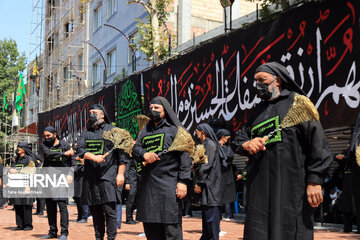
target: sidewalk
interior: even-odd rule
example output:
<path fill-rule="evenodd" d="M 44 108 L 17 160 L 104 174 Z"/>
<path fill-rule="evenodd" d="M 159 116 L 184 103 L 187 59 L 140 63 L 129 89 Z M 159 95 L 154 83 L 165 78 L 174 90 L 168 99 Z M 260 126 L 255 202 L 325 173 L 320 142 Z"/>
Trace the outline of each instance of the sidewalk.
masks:
<path fill-rule="evenodd" d="M 0 240 L 29 239 L 38 239 L 47 233 L 49 228 L 46 217 L 34 215 L 33 218 L 33 223 L 34 229 L 31 231 L 12 231 L 11 229 L 15 227 L 15 212 L 11 210 L 12 206 L 9 206 L 8 208 L 0 210 Z M 68 205 L 70 223 L 69 224 L 69 234 L 68 239 L 73 240 L 83 240 L 94 239 L 94 232 L 92 224 L 92 219 L 89 219 L 89 222 L 81 224 L 73 222 L 76 218 L 76 206 L 72 205 Z M 235 220 L 230 222 L 221 221 L 221 230 L 228 233 L 223 237 L 220 237 L 221 240 L 241 240 L 243 236 L 243 230 L 244 226 L 241 221 L 241 216 L 237 215 Z M 196 217 L 188 218 L 183 218 L 183 224 L 184 240 L 198 240 L 201 236 L 201 218 L 198 217 L 199 212 L 194 212 Z M 360 234 L 336 232 L 329 230 L 315 230 L 315 240 L 360 240 Z M 145 240 L 145 237 L 138 237 L 143 231 L 141 222 L 135 225 L 128 225 L 123 222 L 122 228 L 118 230 L 118 234 L 117 239 L 126 240 Z M 123 220 L 125 219 L 125 212 L 123 209 Z M 59 223 L 59 214 L 58 216 L 58 221 Z M 60 229 L 60 222 L 58 226 Z"/>

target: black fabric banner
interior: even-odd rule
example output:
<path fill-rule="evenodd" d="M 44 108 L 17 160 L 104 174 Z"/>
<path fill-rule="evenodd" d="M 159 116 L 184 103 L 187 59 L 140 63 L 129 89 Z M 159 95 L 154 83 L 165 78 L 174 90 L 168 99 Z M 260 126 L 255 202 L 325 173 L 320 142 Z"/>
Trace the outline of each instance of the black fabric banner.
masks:
<path fill-rule="evenodd" d="M 164 64 L 143 72 L 145 101 L 145 110 L 148 109 L 150 98 L 161 95 L 168 99 L 184 125 L 192 133 L 196 125 L 212 118 L 221 118 L 230 123 L 232 131 L 238 130 L 245 122 L 253 107 L 260 102 L 255 93 L 253 77 L 255 68 L 262 63 L 270 61 L 276 61 L 286 66 L 289 71 L 318 109 L 322 123 L 325 129 L 329 128 L 354 125 L 359 108 L 360 100 L 360 79 L 359 75 L 360 63 L 359 1 L 354 0 L 344 1 L 337 1 L 333 0 L 320 3 L 311 2 L 281 14 L 277 19 L 266 22 L 258 22 L 224 36 L 218 37 L 187 54 L 180 56 Z"/>
<path fill-rule="evenodd" d="M 136 74 L 131 77 L 131 79 L 127 79 L 120 82 L 116 84 L 116 94 L 117 108 L 116 125 L 121 128 L 128 130 L 131 134 L 134 139 L 135 139 L 137 135 L 139 130 L 137 121 L 134 117 L 142 113 L 141 94 L 141 83 L 140 74 Z"/>
<path fill-rule="evenodd" d="M 38 128 L 38 132 L 40 137 L 42 136 L 42 132 L 45 127 L 50 125 L 55 127 L 56 130 L 62 139 L 69 143 L 73 143 L 78 137 L 87 127 L 89 113 L 89 106 L 99 103 L 103 104 L 112 123 L 114 122 L 115 114 L 115 101 L 114 103 L 115 95 L 115 89 L 114 85 L 113 85 L 102 89 L 102 90 L 84 98 L 76 101 L 71 104 L 38 114 L 39 123 Z"/>

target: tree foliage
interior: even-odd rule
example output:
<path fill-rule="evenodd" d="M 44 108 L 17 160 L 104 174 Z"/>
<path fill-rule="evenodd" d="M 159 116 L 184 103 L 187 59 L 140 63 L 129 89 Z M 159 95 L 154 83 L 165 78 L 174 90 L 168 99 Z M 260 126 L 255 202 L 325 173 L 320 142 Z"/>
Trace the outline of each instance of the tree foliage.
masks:
<path fill-rule="evenodd" d="M 11 114 L 13 94 L 15 89 L 15 84 L 18 78 L 18 73 L 22 71 L 26 68 L 26 58 L 24 53 L 20 54 L 17 48 L 17 44 L 14 40 L 10 39 L 10 40 L 5 39 L 0 41 L 0 97 L 1 101 L 0 116 L 0 152 L 3 153 L 5 149 L 5 131 L 7 130 L 6 134 L 9 135 L 11 134 Z M 4 91 L 7 99 L 8 108 L 6 111 L 2 111 L 2 106 L 4 98 Z M 5 125 L 8 124 L 8 126 Z"/>
<path fill-rule="evenodd" d="M 138 32 L 134 39 L 133 48 L 145 54 L 148 62 L 154 60 L 155 64 L 164 59 L 168 56 L 169 52 L 168 53 L 169 44 L 167 32 L 163 22 L 167 22 L 166 21 L 169 15 L 165 8 L 175 0 L 147 0 L 144 6 L 149 15 L 143 20 L 139 19 L 135 19 L 137 23 Z"/>

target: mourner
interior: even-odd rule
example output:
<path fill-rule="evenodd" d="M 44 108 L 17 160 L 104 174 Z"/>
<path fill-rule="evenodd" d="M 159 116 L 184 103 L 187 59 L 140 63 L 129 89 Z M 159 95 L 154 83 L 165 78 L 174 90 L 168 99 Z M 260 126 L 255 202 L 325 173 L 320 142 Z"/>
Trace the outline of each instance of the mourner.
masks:
<path fill-rule="evenodd" d="M 196 135 L 197 137 L 205 147 L 205 153 L 208 158 L 208 163 L 201 165 L 196 175 L 196 184 L 194 189 L 195 193 L 201 193 L 202 223 L 202 235 L 200 240 L 219 240 L 221 212 L 221 206 L 223 205 L 222 196 L 222 167 L 221 160 L 226 159 L 225 152 L 220 147 L 216 136 L 212 128 L 206 123 L 202 123 L 196 127 Z"/>
<path fill-rule="evenodd" d="M 222 183 L 223 199 L 225 214 L 224 220 L 229 222 L 231 218 L 233 218 L 232 208 L 232 204 L 236 201 L 236 194 L 235 177 L 233 171 L 233 164 L 234 154 L 229 145 L 227 144 L 231 136 L 230 132 L 225 129 L 219 129 L 216 133 L 217 138 L 221 148 L 222 148 L 224 153 L 226 157 L 222 161 Z"/>
<path fill-rule="evenodd" d="M 32 219 L 32 212 L 33 198 L 27 197 L 23 198 L 14 198 L 13 201 L 15 211 L 16 219 L 16 223 L 17 227 L 12 230 L 33 230 Z M 35 165 L 36 159 L 35 161 L 34 155 L 28 147 L 28 143 L 24 142 L 21 142 L 17 145 L 15 162 L 12 162 L 10 172 L 11 174 L 15 174 L 19 172 L 25 168 L 29 168 L 30 167 L 34 168 L 35 173 Z M 29 187 L 25 187 L 24 194 L 29 193 L 30 189 Z"/>
<path fill-rule="evenodd" d="M 81 197 L 81 204 L 89 205 L 90 212 L 93 217 L 93 224 L 95 232 L 95 238 L 98 240 L 104 239 L 105 231 L 105 223 L 106 227 L 107 239 L 111 240 L 116 238 L 117 232 L 117 217 L 116 206 L 119 202 L 121 198 L 120 193 L 116 188 L 124 184 L 124 175 L 126 164 L 130 157 L 121 150 L 117 149 L 111 151 L 107 157 L 103 156 L 112 149 L 114 145 L 111 141 L 105 140 L 103 136 L 104 131 L 109 131 L 115 127 L 110 124 L 110 120 L 104 107 L 98 103 L 89 107 L 89 127 L 86 131 L 82 133 L 78 141 L 77 149 L 77 153 L 79 157 L 84 159 L 84 176 Z"/>
<path fill-rule="evenodd" d="M 51 126 L 47 126 L 43 131 L 43 141 L 40 145 L 40 150 L 43 156 L 44 160 L 43 167 L 75 167 L 76 165 L 75 160 L 73 156 L 74 152 L 70 147 L 70 145 L 62 140 L 60 140 L 55 128 Z M 45 239 L 57 238 L 58 229 L 57 224 L 57 206 L 59 207 L 60 215 L 60 223 L 61 229 L 60 233 L 61 235 L 59 239 L 63 240 L 67 239 L 68 233 L 69 220 L 69 216 L 67 207 L 68 199 L 66 198 L 59 198 L 56 197 L 52 198 L 46 198 L 45 202 L 47 212 L 48 222 L 50 229 L 48 234 L 40 238 Z M 73 181 L 71 179 L 67 181 Z"/>
<path fill-rule="evenodd" d="M 134 158 L 140 161 L 145 161 L 148 163 L 142 170 L 141 182 L 137 198 L 137 220 L 143 222 L 144 230 L 148 240 L 175 240 L 183 239 L 182 226 L 182 213 L 180 200 L 186 196 L 187 192 L 186 182 L 190 180 L 190 175 L 192 160 L 187 152 L 166 152 L 173 142 L 178 130 L 181 125 L 169 103 L 164 97 L 156 97 L 150 101 L 150 112 L 151 120 L 144 128 L 139 135 L 133 150 L 133 154 Z"/>
<path fill-rule="evenodd" d="M 275 62 L 269 62 L 258 67 L 254 76 L 257 90 L 257 96 L 263 100 L 257 105 L 243 127 L 237 132 L 233 143 L 235 152 L 249 157 L 247 180 L 247 195 L 246 216 L 244 234 L 244 240 L 252 240 L 256 239 L 269 240 L 313 239 L 313 208 L 318 207 L 323 200 L 321 185 L 332 160 L 328 145 L 322 126 L 318 120 L 306 120 L 296 125 L 278 130 L 294 101 L 298 99 L 307 99 L 314 112 L 318 113 L 313 105 L 290 75 L 285 67 Z M 265 138 L 269 137 L 268 142 Z"/>

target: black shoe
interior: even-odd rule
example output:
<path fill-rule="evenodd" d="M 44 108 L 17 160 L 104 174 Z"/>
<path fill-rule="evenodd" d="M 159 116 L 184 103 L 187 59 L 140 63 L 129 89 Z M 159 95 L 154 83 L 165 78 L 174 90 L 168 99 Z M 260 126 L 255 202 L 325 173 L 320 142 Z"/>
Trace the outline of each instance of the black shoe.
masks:
<path fill-rule="evenodd" d="M 28 226 L 23 229 L 24 231 L 28 231 L 33 230 L 33 227 Z"/>
<path fill-rule="evenodd" d="M 78 223 L 87 223 L 88 222 L 87 219 L 82 219 L 78 221 L 76 222 Z"/>
<path fill-rule="evenodd" d="M 136 222 L 132 219 L 128 220 L 127 219 L 126 224 L 136 224 Z"/>
<path fill-rule="evenodd" d="M 16 231 L 23 230 L 23 228 L 22 228 L 18 226 L 14 228 L 11 230 Z"/>
<path fill-rule="evenodd" d="M 55 235 L 49 234 L 47 234 L 39 238 L 42 239 L 50 239 L 57 238 L 57 236 Z"/>

